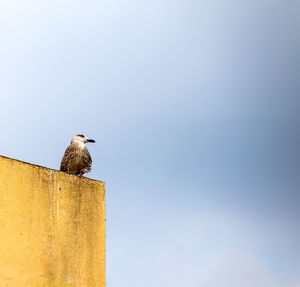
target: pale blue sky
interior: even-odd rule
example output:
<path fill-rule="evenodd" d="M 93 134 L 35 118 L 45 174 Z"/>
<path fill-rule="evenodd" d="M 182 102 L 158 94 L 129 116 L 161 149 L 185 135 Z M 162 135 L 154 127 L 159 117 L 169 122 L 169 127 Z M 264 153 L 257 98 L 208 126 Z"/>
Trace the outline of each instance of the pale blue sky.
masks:
<path fill-rule="evenodd" d="M 197 287 L 300 287 L 300 231 L 299 158 L 300 28 L 300 0 L 196 1 L 135 0 L 123 1 L 36 1 L 2 0 L 0 4 L 0 81 L 2 136 L 0 151 L 2 155 L 57 169 L 65 149 L 74 134 L 83 133 L 96 140 L 96 144 L 88 146 L 94 160 L 93 170 L 88 177 L 106 181 L 107 189 L 107 286 L 114 287 L 182 286 Z"/>

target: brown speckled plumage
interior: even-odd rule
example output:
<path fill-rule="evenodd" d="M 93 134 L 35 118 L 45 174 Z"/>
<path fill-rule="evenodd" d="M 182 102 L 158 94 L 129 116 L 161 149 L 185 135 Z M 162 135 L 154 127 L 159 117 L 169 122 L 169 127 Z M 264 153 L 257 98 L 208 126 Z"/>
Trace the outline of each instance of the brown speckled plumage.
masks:
<path fill-rule="evenodd" d="M 87 172 L 91 171 L 92 160 L 89 152 L 85 145 L 86 142 L 95 142 L 94 140 L 90 140 L 85 137 L 86 136 L 80 135 L 76 135 L 72 140 L 65 152 L 63 158 L 61 162 L 60 170 L 69 173 L 69 174 L 82 175 Z"/>

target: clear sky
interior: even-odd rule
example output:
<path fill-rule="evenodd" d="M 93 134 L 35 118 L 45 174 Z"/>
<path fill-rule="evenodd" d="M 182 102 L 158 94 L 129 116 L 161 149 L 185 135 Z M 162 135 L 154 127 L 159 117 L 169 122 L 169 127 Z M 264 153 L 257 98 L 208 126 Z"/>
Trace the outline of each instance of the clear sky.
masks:
<path fill-rule="evenodd" d="M 87 176 L 107 183 L 107 286 L 114 287 L 186 286 L 195 287 L 300 287 L 300 153 L 300 115 L 300 0 L 294 0 L 183 0 L 74 1 L 58 0 L 33 1 L 1 0 L 0 5 L 0 65 L 1 129 L 0 154 L 52 168 L 58 169 L 66 146 L 75 134 L 82 133 L 96 140 L 96 144 L 90 144 L 89 149 L 94 161 L 92 172 Z"/>

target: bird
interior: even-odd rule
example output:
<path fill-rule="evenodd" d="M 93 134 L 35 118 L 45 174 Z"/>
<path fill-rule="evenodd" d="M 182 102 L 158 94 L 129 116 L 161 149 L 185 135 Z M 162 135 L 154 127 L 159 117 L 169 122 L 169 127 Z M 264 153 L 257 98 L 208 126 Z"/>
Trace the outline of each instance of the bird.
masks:
<path fill-rule="evenodd" d="M 95 143 L 95 140 L 87 138 L 87 137 L 81 134 L 76 134 L 72 139 L 70 144 L 67 148 L 61 161 L 60 170 L 74 175 L 78 175 L 82 176 L 85 173 L 90 172 L 92 164 L 92 159 L 86 146 L 86 142 Z"/>

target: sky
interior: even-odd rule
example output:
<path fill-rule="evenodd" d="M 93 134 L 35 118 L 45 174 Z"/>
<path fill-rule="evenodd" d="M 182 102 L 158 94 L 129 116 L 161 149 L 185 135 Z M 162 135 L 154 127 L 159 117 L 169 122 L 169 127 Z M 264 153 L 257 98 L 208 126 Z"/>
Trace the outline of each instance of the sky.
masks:
<path fill-rule="evenodd" d="M 83 133 L 97 142 L 88 146 L 93 159 L 93 171 L 86 176 L 106 182 L 107 233 L 107 286 L 114 287 L 182 286 L 197 287 L 300 287 L 300 188 L 299 119 L 300 97 L 300 0 L 294 0 L 204 0 L 84 1 L 52 0 L 39 1 L 1 0 L 0 5 L 0 64 L 1 129 L 0 154 L 58 170 L 65 149 L 75 134 Z"/>

